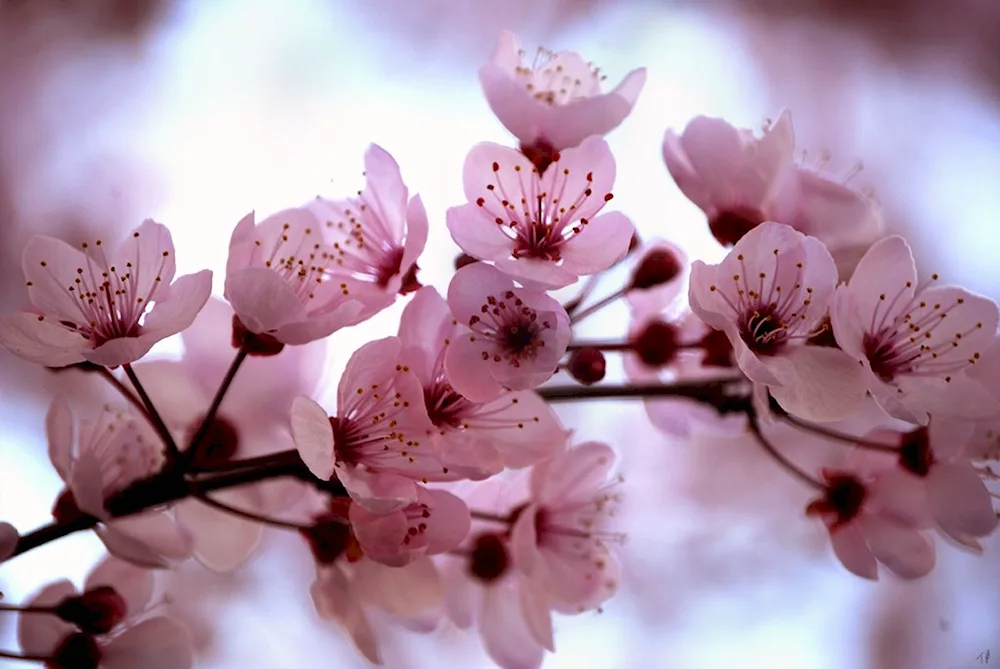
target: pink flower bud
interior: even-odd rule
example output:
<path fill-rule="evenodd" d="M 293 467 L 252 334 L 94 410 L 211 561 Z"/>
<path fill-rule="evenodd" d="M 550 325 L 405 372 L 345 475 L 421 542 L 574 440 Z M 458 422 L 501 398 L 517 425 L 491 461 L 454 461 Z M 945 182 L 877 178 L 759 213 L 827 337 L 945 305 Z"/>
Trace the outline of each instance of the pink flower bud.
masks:
<path fill-rule="evenodd" d="M 585 385 L 590 385 L 604 379 L 606 368 L 606 362 L 603 353 L 595 348 L 589 347 L 576 350 L 570 356 L 567 368 L 574 379 Z"/>
<path fill-rule="evenodd" d="M 111 586 L 101 586 L 85 591 L 82 595 L 65 598 L 55 609 L 54 613 L 64 621 L 74 624 L 87 634 L 107 634 L 125 619 L 127 612 L 127 605 L 123 597 Z"/>
<path fill-rule="evenodd" d="M 669 250 L 660 248 L 650 251 L 641 261 L 633 273 L 629 289 L 647 289 L 670 282 L 681 274 L 683 268 L 677 256 Z"/>
<path fill-rule="evenodd" d="M 658 367 L 666 365 L 673 361 L 679 349 L 678 342 L 678 330 L 676 326 L 662 321 L 654 321 L 644 328 L 634 339 L 633 348 L 643 363 L 651 367 Z"/>

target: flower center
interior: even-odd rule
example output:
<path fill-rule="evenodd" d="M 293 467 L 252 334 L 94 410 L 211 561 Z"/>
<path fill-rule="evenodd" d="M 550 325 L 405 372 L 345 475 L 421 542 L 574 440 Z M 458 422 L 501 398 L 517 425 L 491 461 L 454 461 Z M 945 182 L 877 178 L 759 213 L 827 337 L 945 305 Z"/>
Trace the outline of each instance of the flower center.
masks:
<path fill-rule="evenodd" d="M 926 427 L 921 427 L 903 436 L 899 461 L 902 468 L 920 477 L 926 477 L 935 461 L 935 457 L 930 447 L 929 433 Z"/>
<path fill-rule="evenodd" d="M 600 84 L 606 77 L 600 73 L 599 69 L 586 62 L 577 54 L 569 52 L 554 52 L 539 46 L 531 66 L 520 65 L 514 68 L 514 76 L 538 101 L 553 107 L 562 106 L 578 100 L 589 98 L 600 93 Z M 523 63 L 524 49 L 520 54 Z"/>
<path fill-rule="evenodd" d="M 463 417 L 474 405 L 452 389 L 449 385 L 442 383 L 438 383 L 424 389 L 424 400 L 431 422 L 438 427 L 461 428 L 463 423 Z"/>
<path fill-rule="evenodd" d="M 232 460 L 239 448 L 239 435 L 235 425 L 222 416 L 216 415 L 198 444 L 188 444 L 190 462 L 196 468 L 208 468 L 226 463 Z M 199 418 L 189 426 L 189 436 L 193 438 L 201 424 L 203 418 Z"/>
<path fill-rule="evenodd" d="M 743 314 L 738 323 L 741 338 L 752 351 L 759 355 L 775 355 L 786 343 L 788 338 L 787 329 L 777 312 L 777 304 L 767 304 L 752 312 Z"/>
<path fill-rule="evenodd" d="M 481 315 L 472 315 L 468 324 L 473 331 L 495 342 L 500 351 L 492 354 L 484 350 L 482 354 L 484 361 L 493 358 L 494 362 L 500 362 L 505 359 L 513 366 L 518 367 L 522 360 L 533 358 L 545 343 L 541 336 L 542 332 L 552 327 L 549 321 L 528 306 L 512 291 L 506 291 L 498 298 L 490 294 L 481 308 Z"/>
<path fill-rule="evenodd" d="M 832 529 L 848 523 L 858 516 L 867 497 L 867 490 L 863 483 L 854 476 L 849 474 L 835 474 L 826 476 L 827 484 L 823 497 L 809 504 L 806 511 L 807 515 L 822 514 L 831 515 L 835 518 L 829 524 Z"/>

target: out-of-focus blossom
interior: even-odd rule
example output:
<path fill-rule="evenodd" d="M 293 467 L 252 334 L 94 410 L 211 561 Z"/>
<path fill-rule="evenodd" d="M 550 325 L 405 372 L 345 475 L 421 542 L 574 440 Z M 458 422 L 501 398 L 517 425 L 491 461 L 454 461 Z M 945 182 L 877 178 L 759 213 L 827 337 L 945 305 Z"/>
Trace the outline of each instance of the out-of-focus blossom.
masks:
<path fill-rule="evenodd" d="M 908 245 L 902 237 L 891 236 L 874 244 L 858 265 L 848 284 L 839 287 L 832 301 L 830 313 L 834 334 L 841 349 L 860 364 L 862 381 L 880 406 L 893 417 L 924 425 L 932 412 L 935 416 L 985 419 L 997 415 L 1000 405 L 980 380 L 967 373 L 992 346 L 998 322 L 998 306 L 991 300 L 955 286 L 935 286 L 938 275 L 919 283 L 915 263 Z"/>
<path fill-rule="evenodd" d="M 6 522 L 0 522 L 0 562 L 2 562 L 12 555 L 16 549 L 19 541 L 19 534 L 14 526 Z"/>
<path fill-rule="evenodd" d="M 493 112 L 501 122 L 521 143 L 526 153 L 539 152 L 548 154 L 577 146 L 586 138 L 593 135 L 603 135 L 617 127 L 629 114 L 645 82 L 646 68 L 633 69 L 613 91 L 602 94 L 600 90 L 603 75 L 577 53 L 568 51 L 556 52 L 539 49 L 533 63 L 525 63 L 525 53 L 515 35 L 503 30 L 491 59 L 480 70 L 479 75 L 484 94 Z"/>
<path fill-rule="evenodd" d="M 476 262 L 457 271 L 448 288 L 448 304 L 455 319 L 471 331 L 451 341 L 445 355 L 445 368 L 452 387 L 460 394 L 473 402 L 488 402 L 500 397 L 505 390 L 526 390 L 539 386 L 554 374 L 568 346 L 571 333 L 569 316 L 561 305 L 543 292 L 515 287 L 513 282 L 494 267 Z"/>
<path fill-rule="evenodd" d="M 118 409 L 108 406 L 93 418 L 76 421 L 65 400 L 57 399 L 51 405 L 46 420 L 50 461 L 68 487 L 52 511 L 55 516 L 67 520 L 81 512 L 92 515 L 103 522 L 94 530 L 113 555 L 141 566 L 166 567 L 170 562 L 188 558 L 192 551 L 191 537 L 167 512 L 154 510 L 113 520 L 104 503 L 134 482 L 158 473 L 165 462 L 164 445 L 142 416 L 136 416 L 128 409 Z"/>
<path fill-rule="evenodd" d="M 54 607 L 54 613 L 22 613 L 19 618 L 18 631 L 19 643 L 24 654 L 51 658 L 46 665 L 58 669 L 74 669 L 78 667 L 100 667 L 106 669 L 133 669 L 140 666 L 167 669 L 183 669 L 193 665 L 193 655 L 188 631 L 170 618 L 151 614 L 148 606 L 153 592 L 152 576 L 150 572 L 107 557 L 88 575 L 82 597 L 71 582 L 64 580 L 50 584 L 27 602 L 29 607 Z M 80 610 L 81 599 L 98 590 L 116 593 L 113 619 L 115 624 L 106 632 L 82 632 L 79 623 L 72 624 L 58 615 L 59 611 Z M 92 609 L 88 613 L 108 614 L 109 610 Z"/>
<path fill-rule="evenodd" d="M 403 358 L 422 384 L 425 405 L 434 428 L 431 434 L 440 457 L 450 467 L 458 468 L 471 478 L 480 478 L 497 473 L 504 467 L 519 468 L 534 464 L 553 454 L 565 444 L 568 434 L 551 407 L 532 391 L 508 392 L 495 400 L 484 403 L 473 402 L 459 394 L 452 386 L 445 368 L 445 358 L 450 342 L 457 340 L 467 330 L 454 320 L 446 302 L 433 287 L 424 287 L 416 294 L 401 316 L 399 334 L 403 347 Z"/>
<path fill-rule="evenodd" d="M 313 393 L 322 375 L 326 349 L 324 341 L 287 349 L 278 356 L 246 358 L 198 446 L 191 444 L 234 355 L 229 333 L 234 311 L 223 300 L 210 299 L 191 327 L 182 333 L 185 351 L 181 360 L 144 362 L 135 366 L 135 371 L 193 467 L 202 468 L 224 464 L 238 458 L 254 457 L 294 447 L 287 424 L 292 401 L 297 395 Z M 175 508 L 178 520 L 193 534 L 195 558 L 214 570 L 227 571 L 246 561 L 259 544 L 263 526 L 213 508 L 196 499 L 180 501 Z M 212 497 L 234 507 L 268 515 L 287 507 L 299 488 L 295 481 L 277 480 L 212 493 Z"/>
<path fill-rule="evenodd" d="M 400 567 L 410 563 L 421 557 L 435 555 L 454 549 L 466 538 L 470 524 L 469 509 L 461 499 L 444 490 L 434 490 L 417 487 L 417 501 L 383 514 L 372 513 L 357 503 L 351 503 L 349 515 L 353 532 L 366 556 L 375 561 L 389 566 Z"/>
<path fill-rule="evenodd" d="M 835 555 L 850 572 L 873 581 L 878 579 L 878 564 L 881 564 L 900 577 L 908 579 L 918 578 L 930 572 L 936 561 L 934 545 L 914 524 L 894 513 L 895 503 L 887 503 L 894 492 L 879 476 L 865 466 L 844 470 L 824 469 L 822 473 L 826 486 L 820 498 L 810 503 L 806 511 L 807 515 L 819 516 L 828 529 Z"/>
<path fill-rule="evenodd" d="M 355 198 L 340 200 L 317 199 L 311 207 L 321 222 L 327 244 L 331 245 L 335 267 L 332 273 L 349 280 L 348 287 L 355 291 L 380 291 L 390 298 L 401 291 L 408 292 L 420 286 L 411 278 L 412 285 L 404 285 L 404 277 L 415 276 L 415 264 L 426 243 L 429 227 L 426 211 L 418 194 L 410 198 L 398 165 L 389 153 L 373 143 L 365 153 L 366 188 Z"/>
<path fill-rule="evenodd" d="M 468 203 L 448 210 L 447 224 L 453 239 L 469 255 L 495 264 L 496 268 L 530 287 L 553 289 L 573 284 L 581 276 L 604 270 L 622 258 L 628 250 L 634 229 L 629 219 L 619 212 L 599 213 L 610 199 L 616 168 L 614 159 L 606 142 L 598 137 L 589 137 L 578 147 L 561 151 L 543 175 L 521 152 L 495 144 L 482 143 L 472 149 L 465 160 L 464 187 Z"/>
<path fill-rule="evenodd" d="M 625 297 L 633 314 L 649 315 L 664 311 L 677 302 L 683 291 L 689 265 L 687 255 L 678 247 L 665 240 L 655 239 L 647 243 L 642 256 L 637 263 L 632 275 Z"/>
<path fill-rule="evenodd" d="M 441 462 L 428 436 L 433 428 L 425 409 L 421 385 L 415 374 L 401 360 L 402 345 L 397 337 L 390 337 L 365 344 L 350 358 L 339 383 L 336 415 L 330 417 L 323 408 L 305 396 L 297 397 L 292 406 L 292 435 L 300 455 L 312 473 L 322 480 L 330 480 L 335 474 L 353 499 L 374 513 L 386 513 L 417 501 L 418 482 L 453 480 L 460 477 Z"/>
<path fill-rule="evenodd" d="M 174 247 L 168 228 L 148 219 L 131 232 L 117 250 L 108 255 L 102 240 L 83 244 L 81 249 L 74 249 L 63 241 L 45 236 L 34 236 L 23 250 L 22 263 L 33 310 L 4 316 L 0 320 L 0 344 L 25 360 L 53 367 L 61 367 L 85 361 L 110 367 L 131 363 L 145 355 L 155 343 L 188 327 L 211 294 L 212 273 L 207 270 L 174 279 L 175 269 Z"/>
<path fill-rule="evenodd" d="M 689 295 L 692 310 L 709 325 L 726 333 L 733 347 L 737 364 L 752 381 L 767 385 L 773 397 L 787 410 L 812 420 L 834 420 L 846 417 L 859 408 L 866 394 L 860 371 L 854 361 L 836 348 L 805 345 L 825 315 L 837 281 L 837 270 L 827 248 L 815 237 L 808 237 L 786 225 L 766 221 L 745 234 L 722 262 L 714 267 L 697 260 L 692 267 Z"/>
<path fill-rule="evenodd" d="M 882 218 L 875 203 L 859 191 L 811 166 L 795 163 L 793 157 L 795 142 L 790 112 L 784 110 L 773 123 L 768 123 L 759 139 L 750 130 L 736 128 L 720 118 L 695 117 L 680 136 L 668 129 L 663 142 L 663 155 L 669 171 L 684 194 L 706 214 L 711 232 L 722 245 L 731 246 L 763 221 L 774 221 L 789 225 L 824 242 L 835 256 L 873 243 L 882 232 Z"/>

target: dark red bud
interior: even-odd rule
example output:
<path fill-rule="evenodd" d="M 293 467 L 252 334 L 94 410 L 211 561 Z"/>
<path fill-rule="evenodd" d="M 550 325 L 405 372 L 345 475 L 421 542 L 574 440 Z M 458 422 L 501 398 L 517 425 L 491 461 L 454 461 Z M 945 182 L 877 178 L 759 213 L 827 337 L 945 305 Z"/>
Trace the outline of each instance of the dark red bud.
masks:
<path fill-rule="evenodd" d="M 585 385 L 590 385 L 600 381 L 604 378 L 606 370 L 606 362 L 603 353 L 596 348 L 589 347 L 572 351 L 567 364 L 567 369 L 574 379 Z"/>
<path fill-rule="evenodd" d="M 698 346 L 703 352 L 702 365 L 708 367 L 735 368 L 733 360 L 733 347 L 727 335 L 722 330 L 711 330 L 698 342 Z"/>
<path fill-rule="evenodd" d="M 682 274 L 683 268 L 676 254 L 666 249 L 653 249 L 643 258 L 633 272 L 630 289 L 647 289 L 670 282 Z"/>
<path fill-rule="evenodd" d="M 249 331 L 238 317 L 234 313 L 232 324 L 232 347 L 237 348 L 244 348 L 250 356 L 265 357 L 276 355 L 282 351 L 285 345 L 269 334 L 256 334 Z"/>
<path fill-rule="evenodd" d="M 301 534 L 307 541 L 315 559 L 318 564 L 331 564 L 347 552 L 352 540 L 352 532 L 349 524 L 342 518 L 329 514 L 316 519 L 315 524 L 310 528 L 300 530 Z"/>
<path fill-rule="evenodd" d="M 902 435 L 899 460 L 900 466 L 905 470 L 919 477 L 926 477 L 936 461 L 930 444 L 928 428 L 921 427 Z"/>
<path fill-rule="evenodd" d="M 415 292 L 423 286 L 417 278 L 417 274 L 419 270 L 417 263 L 413 263 L 403 275 L 401 279 L 401 283 L 399 291 L 399 295 L 404 296 L 410 293 Z"/>
<path fill-rule="evenodd" d="M 73 493 L 67 488 L 62 491 L 55 502 L 51 512 L 54 520 L 61 524 L 67 524 L 86 516 L 79 508 L 75 500 Z"/>
<path fill-rule="evenodd" d="M 758 210 L 750 208 L 735 208 L 718 213 L 716 217 L 709 221 L 710 231 L 720 244 L 727 247 L 734 246 L 742 237 L 764 221 L 764 215 Z"/>
<path fill-rule="evenodd" d="M 47 669 L 98 669 L 102 656 L 101 649 L 92 635 L 81 633 L 75 633 L 66 637 L 59 645 L 50 659 L 44 663 Z"/>
<path fill-rule="evenodd" d="M 634 339 L 632 348 L 646 366 L 653 367 L 659 367 L 667 365 L 673 361 L 679 349 L 678 338 L 678 329 L 675 325 L 662 321 L 655 321 L 646 326 Z"/>
<path fill-rule="evenodd" d="M 485 533 L 476 537 L 471 552 L 469 568 L 472 577 L 486 583 L 494 582 L 505 574 L 510 565 L 510 557 L 504 540 L 500 535 L 492 533 Z"/>
<path fill-rule="evenodd" d="M 628 249 L 627 254 L 630 254 L 637 250 L 642 245 L 641 239 L 637 233 L 634 231 L 630 240 L 630 244 Z"/>
<path fill-rule="evenodd" d="M 54 613 L 66 622 L 76 625 L 80 630 L 88 634 L 107 634 L 125 619 L 127 612 L 127 605 L 123 597 L 110 586 L 100 586 L 86 591 L 82 595 L 65 598 L 55 609 Z"/>
<path fill-rule="evenodd" d="M 186 451 L 191 465 L 196 469 L 210 468 L 230 462 L 237 453 L 239 446 L 239 434 L 235 426 L 228 420 L 217 414 L 193 452 L 189 452 L 192 444 L 188 444 Z M 204 417 L 200 417 L 189 425 L 189 439 L 193 439 L 199 429 Z"/>

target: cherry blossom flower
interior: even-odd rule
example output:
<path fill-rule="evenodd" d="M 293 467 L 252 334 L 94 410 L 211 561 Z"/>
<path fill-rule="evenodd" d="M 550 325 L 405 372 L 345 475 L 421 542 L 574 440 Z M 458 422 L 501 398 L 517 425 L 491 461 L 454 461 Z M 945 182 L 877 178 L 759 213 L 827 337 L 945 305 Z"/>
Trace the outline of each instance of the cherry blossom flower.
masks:
<path fill-rule="evenodd" d="M 738 129 L 719 118 L 697 117 L 691 121 L 680 136 L 668 129 L 663 142 L 663 154 L 667 167 L 681 191 L 707 215 L 711 232 L 722 245 L 730 246 L 763 221 L 780 222 L 823 241 L 836 257 L 859 247 L 870 245 L 882 234 L 883 222 L 877 205 L 860 191 L 812 166 L 794 162 L 794 135 L 790 113 L 785 109 L 773 123 L 768 123 L 759 139 L 746 129 Z"/>
<path fill-rule="evenodd" d="M 533 64 L 525 64 L 525 54 L 516 36 L 508 31 L 502 31 L 491 60 L 480 69 L 480 82 L 491 109 L 504 126 L 519 140 L 526 151 L 550 153 L 577 146 L 588 136 L 605 134 L 619 125 L 630 112 L 645 82 L 646 72 L 644 68 L 633 70 L 612 92 L 601 94 L 600 86 L 604 76 L 577 53 L 565 51 L 555 53 L 540 48 Z"/>
<path fill-rule="evenodd" d="M 883 484 L 893 491 L 894 512 L 913 521 L 936 526 L 946 538 L 975 552 L 983 551 L 977 539 L 990 535 L 998 527 L 998 519 L 994 511 L 992 499 L 978 471 L 972 464 L 969 451 L 974 445 L 972 441 L 977 426 L 967 422 L 946 421 L 934 419 L 927 427 L 921 427 L 905 435 L 894 467 L 883 474 Z"/>
<path fill-rule="evenodd" d="M 535 639 L 548 650 L 554 650 L 549 608 L 565 613 L 577 613 L 593 609 L 612 596 L 618 588 L 619 564 L 608 543 L 622 541 L 622 536 L 609 531 L 610 520 L 620 499 L 614 489 L 621 481 L 620 477 L 608 478 L 616 460 L 613 450 L 603 443 L 588 442 L 562 452 L 533 468 L 530 481 L 530 502 L 519 514 L 511 532 L 511 548 L 516 568 L 529 578 L 532 586 L 521 593 L 523 614 Z"/>
<path fill-rule="evenodd" d="M 399 166 L 389 153 L 373 143 L 365 153 L 366 188 L 355 198 L 340 200 L 317 199 L 311 207 L 323 224 L 325 239 L 333 248 L 335 268 L 332 273 L 389 295 L 419 287 L 411 277 L 412 286 L 403 285 L 408 275 L 415 277 L 415 264 L 426 243 L 429 226 L 426 211 L 418 194 L 408 199 L 408 190 L 402 179 Z"/>
<path fill-rule="evenodd" d="M 336 475 L 353 499 L 373 513 L 387 513 L 418 501 L 418 482 L 454 480 L 460 476 L 442 463 L 427 436 L 433 427 L 425 411 L 421 383 L 400 357 L 402 346 L 399 338 L 390 337 L 365 344 L 352 355 L 341 378 L 338 388 L 336 416 L 329 416 L 321 406 L 305 396 L 298 397 L 292 404 L 291 429 L 297 450 L 310 471 L 324 481 Z"/>
<path fill-rule="evenodd" d="M 580 276 L 604 270 L 622 258 L 627 253 L 634 229 L 629 219 L 619 212 L 599 213 L 610 199 L 615 176 L 615 161 L 606 142 L 598 137 L 589 137 L 578 147 L 561 151 L 555 156 L 551 167 L 542 174 L 524 155 L 512 149 L 491 143 L 480 143 L 469 152 L 464 165 L 464 190 L 469 203 L 448 210 L 447 225 L 454 240 L 469 255 L 495 264 L 498 269 L 528 286 L 553 289 L 573 284 Z"/>
<path fill-rule="evenodd" d="M 205 417 L 205 413 L 233 357 L 229 333 L 234 311 L 223 300 L 210 299 L 191 327 L 181 334 L 185 349 L 181 360 L 144 362 L 133 368 L 194 469 L 211 467 L 240 458 L 255 457 L 294 447 L 288 428 L 288 417 L 294 397 L 315 391 L 324 369 L 326 346 L 324 340 L 291 348 L 276 357 L 248 357 L 230 386 L 204 437 L 193 452 L 191 442 Z M 178 502 L 174 508 L 178 521 L 193 535 L 195 557 L 204 565 L 216 571 L 228 571 L 242 564 L 258 547 L 262 533 L 261 523 L 247 521 L 192 498 Z M 299 482 L 288 479 L 278 479 L 211 493 L 212 498 L 237 508 L 269 515 L 287 508 L 302 491 Z"/>
<path fill-rule="evenodd" d="M 569 434 L 548 404 L 532 391 L 509 392 L 490 402 L 480 403 L 467 400 L 452 387 L 445 368 L 445 360 L 449 342 L 459 339 L 466 330 L 454 320 L 446 302 L 432 286 L 419 290 L 404 310 L 400 320 L 399 337 L 403 346 L 403 358 L 421 382 L 426 408 L 433 427 L 431 435 L 441 459 L 450 467 L 459 469 L 469 478 L 480 478 L 497 473 L 504 467 L 517 468 L 529 466 L 550 456 L 565 444 Z"/>
<path fill-rule="evenodd" d="M 51 405 L 46 420 L 50 461 L 68 487 L 53 512 L 56 516 L 86 513 L 102 520 L 95 532 L 113 555 L 141 566 L 161 568 L 190 556 L 192 551 L 190 534 L 166 512 L 154 510 L 113 520 L 104 503 L 134 482 L 159 472 L 165 461 L 163 444 L 143 418 L 132 414 L 130 410 L 106 406 L 96 417 L 76 421 L 65 400 L 57 399 Z"/>
<path fill-rule="evenodd" d="M 433 490 L 417 487 L 417 501 L 385 514 L 374 514 L 355 502 L 351 504 L 349 514 L 353 532 L 366 556 L 379 563 L 395 567 L 404 566 L 425 555 L 435 555 L 454 549 L 465 539 L 471 522 L 469 509 L 461 499 L 444 490 Z"/>
<path fill-rule="evenodd" d="M 943 417 L 982 419 L 997 415 L 1000 405 L 977 378 L 966 373 L 992 345 L 998 322 L 998 306 L 991 300 L 955 286 L 935 286 L 938 275 L 919 283 L 916 268 L 909 246 L 901 236 L 890 236 L 874 244 L 858 265 L 849 283 L 838 288 L 831 305 L 830 313 L 834 334 L 841 349 L 860 363 L 863 381 L 879 405 L 893 417 L 920 424 L 928 423 L 930 412 Z"/>
<path fill-rule="evenodd" d="M 457 321 L 471 330 L 450 342 L 445 355 L 445 367 L 451 387 L 472 402 L 489 402 L 502 396 L 504 390 L 526 390 L 539 386 L 554 374 L 563 355 L 567 349 L 571 333 L 569 316 L 560 304 L 544 293 L 515 287 L 513 282 L 496 269 L 482 263 L 475 263 L 457 271 L 449 285 L 448 302 L 452 313 Z"/>
<path fill-rule="evenodd" d="M 770 216 L 784 177 L 793 162 L 794 137 L 790 114 L 784 110 L 774 123 L 768 124 L 760 138 L 755 138 L 750 130 L 736 128 L 722 119 L 699 116 L 691 121 L 679 137 L 671 130 L 666 130 L 662 150 L 667 167 L 681 191 L 707 215 L 711 232 L 722 245 L 732 246 L 751 230 L 766 220 L 784 221 Z"/>
<path fill-rule="evenodd" d="M 859 408 L 866 394 L 863 381 L 856 365 L 837 348 L 805 345 L 825 316 L 837 279 L 837 270 L 826 247 L 814 237 L 808 237 L 785 225 L 767 221 L 744 235 L 722 262 L 714 267 L 697 260 L 692 267 L 689 295 L 692 310 L 709 325 L 726 333 L 733 347 L 737 364 L 750 380 L 768 386 L 771 395 L 787 410 L 810 420 L 834 420 L 846 417 Z"/>
<path fill-rule="evenodd" d="M 934 545 L 916 526 L 893 512 L 898 506 L 892 498 L 894 494 L 889 482 L 880 478 L 877 469 L 856 466 L 849 470 L 826 469 L 822 472 L 826 487 L 820 498 L 810 503 L 806 510 L 807 515 L 820 517 L 829 532 L 834 552 L 842 564 L 851 572 L 863 578 L 877 580 L 879 562 L 902 579 L 920 578 L 932 570 L 936 561 Z"/>
<path fill-rule="evenodd" d="M 73 624 L 55 614 L 41 613 L 21 613 L 18 623 L 18 638 L 22 651 L 29 655 L 53 658 L 45 665 L 58 669 L 91 666 L 107 669 L 132 669 L 139 666 L 157 669 L 182 669 L 193 666 L 193 653 L 188 632 L 171 618 L 150 614 L 149 605 L 153 592 L 152 573 L 111 558 L 105 558 L 88 575 L 84 589 L 84 596 L 99 589 L 115 593 L 113 611 L 105 606 L 102 610 L 80 611 L 81 603 L 71 609 L 64 604 L 81 598 L 71 582 L 64 580 L 53 583 L 43 589 L 28 602 L 29 607 L 58 607 L 56 611 L 73 610 L 108 617 L 116 622 L 110 630 L 102 633 L 81 631 L 78 624 Z"/>
<path fill-rule="evenodd" d="M 22 263 L 33 310 L 0 317 L 0 344 L 22 359 L 52 367 L 62 367 L 85 361 L 112 368 L 135 361 L 145 355 L 155 343 L 188 327 L 211 294 L 212 274 L 207 270 L 174 279 L 175 267 L 174 248 L 169 231 L 163 225 L 147 220 L 133 230 L 117 250 L 108 255 L 102 240 L 82 244 L 81 249 L 74 249 L 63 241 L 45 236 L 34 236 L 23 250 Z"/>

